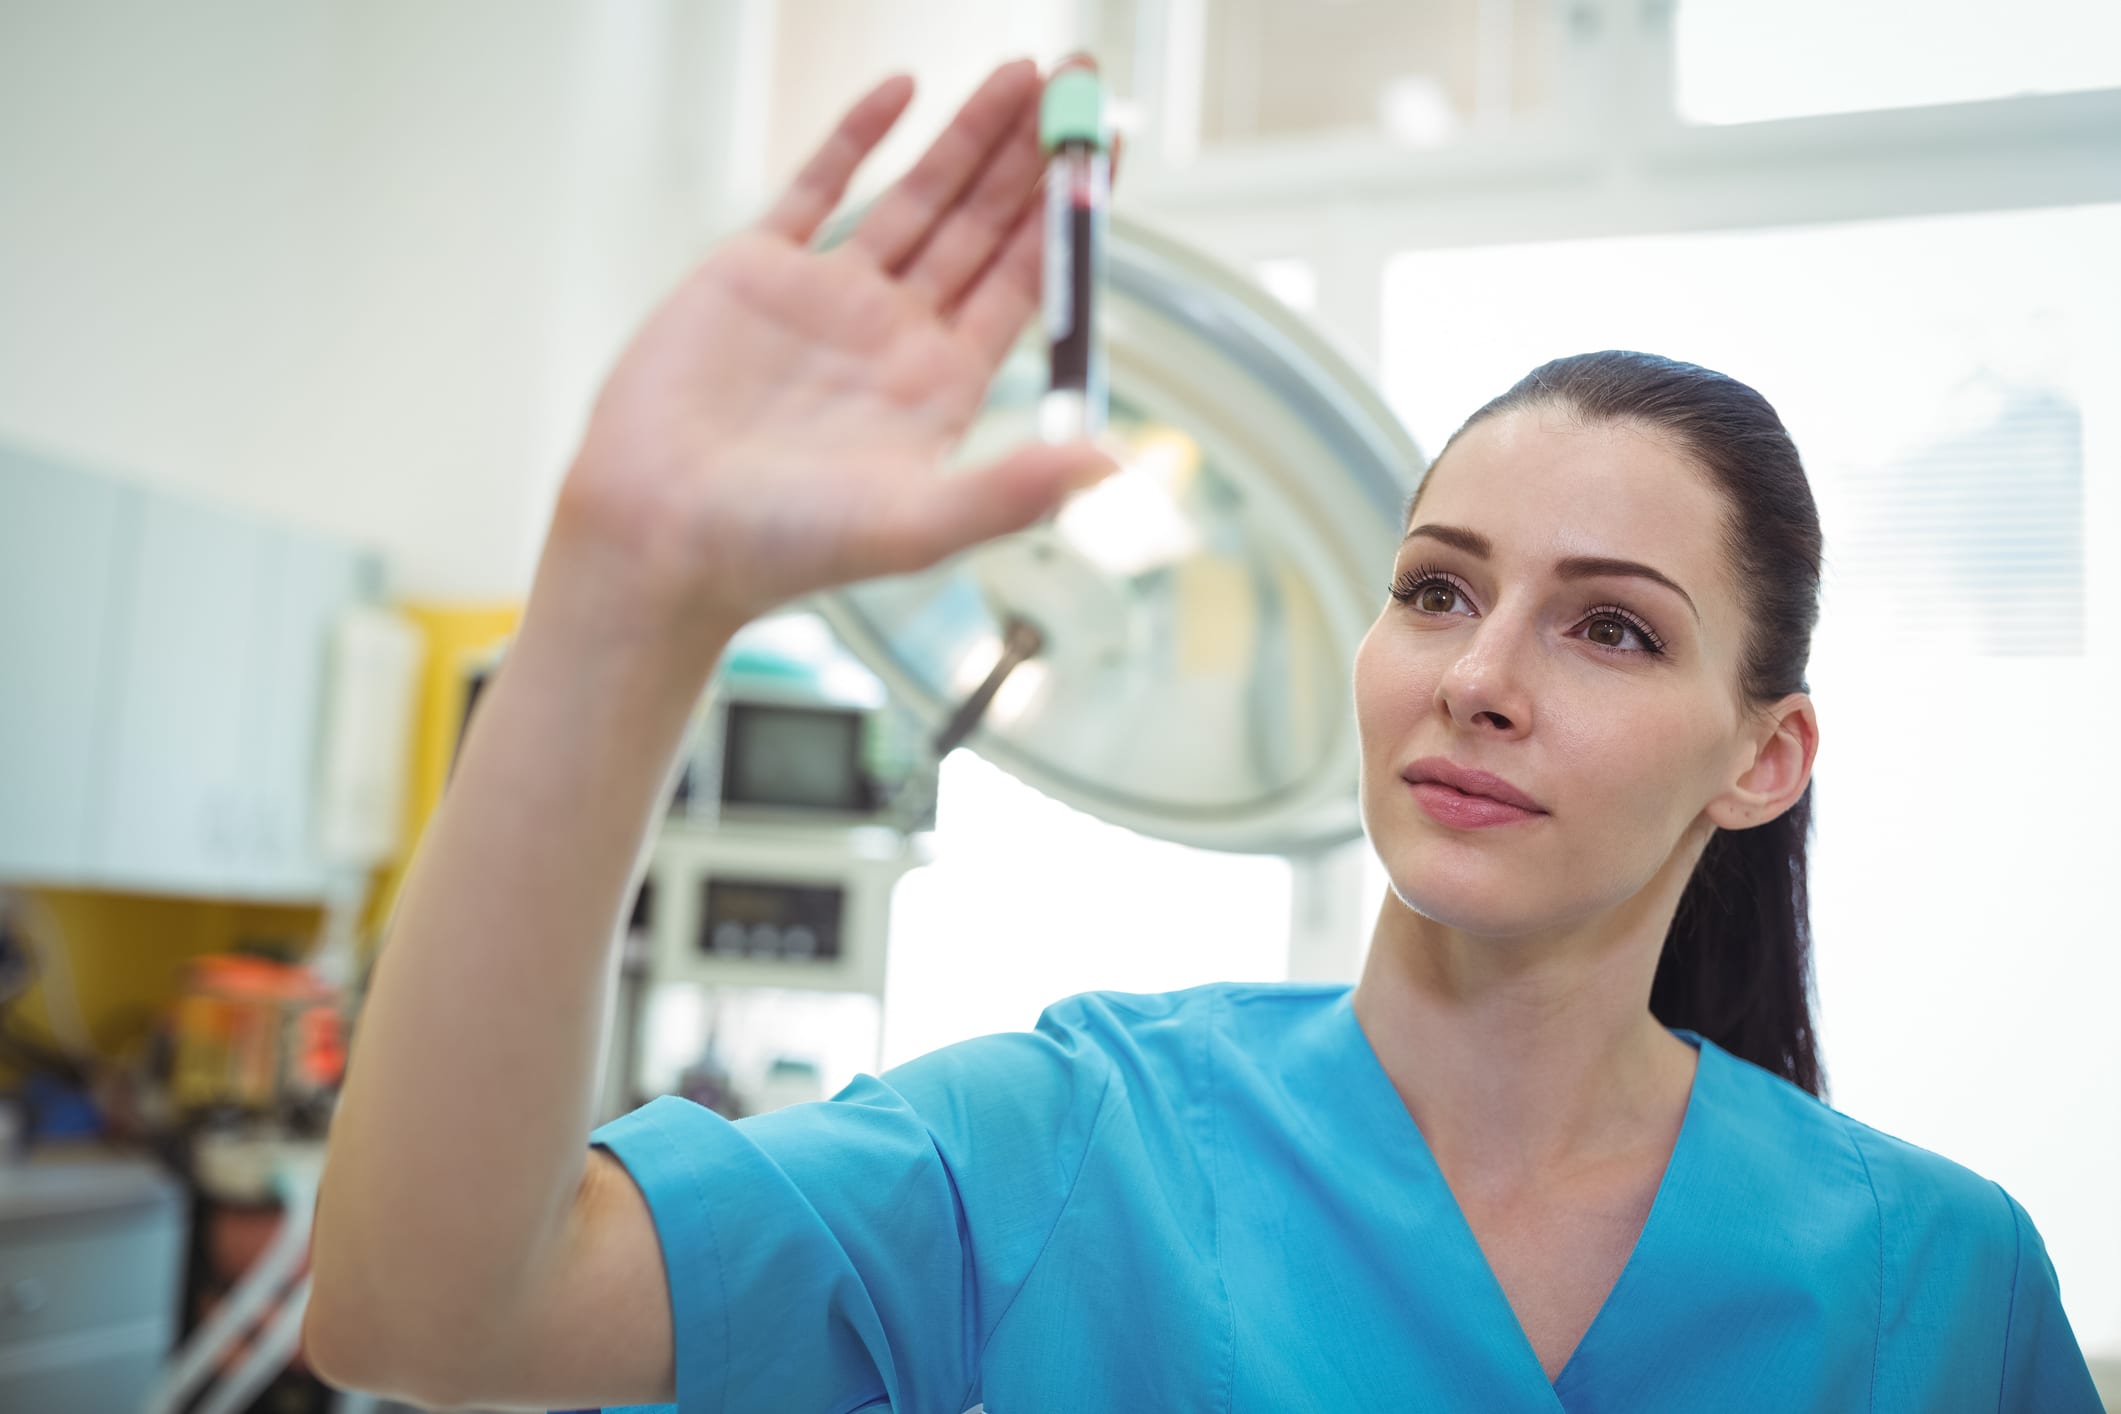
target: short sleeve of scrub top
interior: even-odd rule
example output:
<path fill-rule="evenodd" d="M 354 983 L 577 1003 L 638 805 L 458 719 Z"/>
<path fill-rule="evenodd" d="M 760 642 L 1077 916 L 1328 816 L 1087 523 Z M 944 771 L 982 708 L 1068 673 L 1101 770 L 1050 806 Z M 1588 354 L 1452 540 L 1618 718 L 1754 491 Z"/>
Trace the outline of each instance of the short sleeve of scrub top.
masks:
<path fill-rule="evenodd" d="M 2059 1281 L 2042 1239 L 2024 1208 L 2004 1192 L 2015 1224 L 2017 1255 L 2010 1312 L 2007 1324 L 1999 1407 L 2004 1410 L 2057 1410 L 2098 1407 L 2086 1403 L 2087 1393 L 2080 1369 L 2088 1376 L 2088 1368 L 2061 1305 Z"/>
<path fill-rule="evenodd" d="M 1258 1414 L 1391 1410 L 1532 1414 L 1645 1414 L 1649 1411 L 2102 1414 L 2043 1242 L 2022 1205 L 1988 1178 L 1858 1122 L 1694 1032 L 1673 1028 L 1700 1056 L 1679 1135 L 1638 1240 L 1593 1321 L 1550 1380 L 1423 1138 L 1359 1025 L 1346 985 L 1227 983 L 1150 996 L 1092 992 L 1049 1007 L 1033 1031 L 977 1038 L 852 1083 L 833 1098 L 734 1122 L 667 1096 L 595 1131 L 646 1194 L 669 1274 L 679 1414 L 834 1414 L 885 1408 L 904 1414 L 1156 1409 Z"/>
<path fill-rule="evenodd" d="M 652 1209 L 670 1283 L 678 1401 L 680 1412 L 971 1408 L 979 1351 L 1037 1261 L 1073 1189 L 1113 1081 L 1112 1046 L 1124 1038 L 1089 996 L 1050 1006 L 1032 1032 L 993 1035 L 946 1047 L 876 1076 L 861 1075 L 827 1102 L 802 1104 L 732 1122 L 695 1103 L 665 1095 L 599 1128 L 591 1138 L 625 1164 Z"/>

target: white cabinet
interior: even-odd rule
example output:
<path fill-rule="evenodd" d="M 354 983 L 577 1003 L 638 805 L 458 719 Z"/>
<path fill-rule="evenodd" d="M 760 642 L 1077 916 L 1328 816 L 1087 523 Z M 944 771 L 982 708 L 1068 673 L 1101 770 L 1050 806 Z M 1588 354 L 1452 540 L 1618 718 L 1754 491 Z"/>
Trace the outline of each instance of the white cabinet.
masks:
<path fill-rule="evenodd" d="M 375 562 L 352 547 L 155 491 L 40 462 L 32 475 L 16 454 L 0 453 L 0 645 L 9 681 L 37 684 L 22 706 L 0 691 L 0 878 L 142 891 L 294 900 L 321 898 L 341 873 L 318 848 L 317 815 L 323 698 L 332 628 L 341 612 L 368 597 Z"/>
<path fill-rule="evenodd" d="M 264 530 L 250 521 L 146 491 L 130 556 L 121 570 L 125 616 L 103 793 L 103 844 L 91 876 L 99 882 L 154 892 L 223 892 L 231 879 L 242 840 L 245 754 L 252 741 L 244 715 L 254 689 L 249 677 L 253 620 L 264 591 Z"/>
<path fill-rule="evenodd" d="M 120 544 L 128 537 L 139 493 L 103 479 L 85 477 L 43 458 L 0 446 L 0 874 L 69 882 L 86 878 L 95 845 L 95 787 L 108 730 L 101 690 L 114 664 Z"/>
<path fill-rule="evenodd" d="M 253 632 L 251 680 L 257 685 L 249 704 L 250 748 L 242 774 L 244 785 L 238 831 L 240 869 L 245 891 L 313 896 L 327 885 L 331 868 L 320 852 L 318 823 L 323 749 L 322 730 L 332 634 L 343 611 L 368 598 L 373 562 L 347 546 L 306 535 L 279 531 L 266 542 L 262 576 L 267 587 Z"/>

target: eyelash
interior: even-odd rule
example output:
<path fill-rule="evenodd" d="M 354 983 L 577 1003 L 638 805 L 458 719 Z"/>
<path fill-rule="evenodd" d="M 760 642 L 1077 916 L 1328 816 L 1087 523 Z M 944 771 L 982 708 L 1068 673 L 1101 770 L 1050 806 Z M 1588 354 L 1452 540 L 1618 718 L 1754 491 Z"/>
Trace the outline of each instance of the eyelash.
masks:
<path fill-rule="evenodd" d="M 1607 617 L 1618 621 L 1635 630 L 1649 647 L 1645 649 L 1627 649 L 1601 644 L 1595 645 L 1615 654 L 1661 656 L 1666 652 L 1666 645 L 1650 626 L 1634 614 L 1618 605 L 1608 604 L 1594 607 L 1586 613 L 1589 618 Z M 1461 594 L 1466 594 L 1465 587 L 1453 577 L 1435 567 L 1425 566 L 1407 571 L 1394 582 L 1390 590 L 1392 598 L 1413 608 L 1423 588 L 1432 583 L 1441 583 Z M 1416 608 L 1416 612 L 1425 613 L 1441 612 L 1424 610 Z"/>

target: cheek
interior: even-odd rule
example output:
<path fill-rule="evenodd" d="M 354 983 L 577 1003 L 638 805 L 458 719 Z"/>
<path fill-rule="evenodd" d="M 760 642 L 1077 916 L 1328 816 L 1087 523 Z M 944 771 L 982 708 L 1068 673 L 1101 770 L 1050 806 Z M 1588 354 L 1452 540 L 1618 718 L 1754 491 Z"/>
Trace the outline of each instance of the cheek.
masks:
<path fill-rule="evenodd" d="M 1419 666 L 1408 654 L 1393 654 L 1388 636 L 1375 626 L 1358 646 L 1353 667 L 1353 691 L 1358 732 L 1366 751 L 1378 744 L 1393 745 L 1407 726 L 1417 719 L 1429 697 L 1429 689 L 1424 687 Z"/>
<path fill-rule="evenodd" d="M 1393 706 L 1393 695 L 1377 637 L 1377 630 L 1372 629 L 1355 648 L 1355 725 L 1366 739 L 1373 734 L 1386 711 Z"/>
<path fill-rule="evenodd" d="M 1613 838 L 1660 839 L 1683 826 L 1694 810 L 1692 802 L 1701 794 L 1708 766 L 1700 723 L 1678 714 L 1643 713 L 1624 715 L 1599 711 L 1566 723 L 1550 721 L 1559 752 L 1574 765 L 1583 799 L 1599 817 L 1621 826 Z"/>

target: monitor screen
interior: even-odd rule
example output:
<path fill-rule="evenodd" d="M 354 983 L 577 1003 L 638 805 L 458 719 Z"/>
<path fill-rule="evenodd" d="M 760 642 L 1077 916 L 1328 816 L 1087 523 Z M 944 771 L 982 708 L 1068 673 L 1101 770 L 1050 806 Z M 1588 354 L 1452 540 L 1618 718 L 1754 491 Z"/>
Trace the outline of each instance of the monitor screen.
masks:
<path fill-rule="evenodd" d="M 862 713 L 857 709 L 812 708 L 741 702 L 729 703 L 722 792 L 725 804 L 855 811 L 866 810 L 870 804 L 861 766 Z"/>

